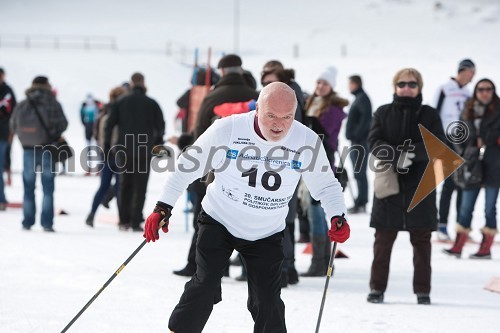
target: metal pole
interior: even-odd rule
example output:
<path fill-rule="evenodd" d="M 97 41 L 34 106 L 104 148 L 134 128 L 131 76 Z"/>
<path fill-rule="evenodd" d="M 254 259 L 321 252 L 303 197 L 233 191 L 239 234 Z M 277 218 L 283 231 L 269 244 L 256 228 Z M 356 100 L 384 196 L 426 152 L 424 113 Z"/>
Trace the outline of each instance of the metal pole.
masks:
<path fill-rule="evenodd" d="M 322 315 L 326 298 L 326 296 L 330 279 L 333 273 L 333 263 L 336 251 L 337 243 L 338 242 L 334 242 L 333 247 L 331 254 L 327 273 L 327 277 L 325 283 L 321 305 L 319 314 L 316 327 L 315 333 L 318 333 L 319 331 Z"/>
<path fill-rule="evenodd" d="M 95 300 L 102 292 L 136 255 L 144 246 L 148 241 L 144 240 L 129 257 L 125 261 L 112 275 L 106 282 L 97 292 L 85 305 L 77 314 L 64 328 L 60 333 L 65 333 L 81 315 Z M 164 218 L 160 223 L 159 229 L 161 229 L 164 224 L 168 221 L 170 215 Z"/>
<path fill-rule="evenodd" d="M 233 49 L 235 54 L 239 54 L 239 5 L 239 0 L 234 0 L 234 34 Z"/>

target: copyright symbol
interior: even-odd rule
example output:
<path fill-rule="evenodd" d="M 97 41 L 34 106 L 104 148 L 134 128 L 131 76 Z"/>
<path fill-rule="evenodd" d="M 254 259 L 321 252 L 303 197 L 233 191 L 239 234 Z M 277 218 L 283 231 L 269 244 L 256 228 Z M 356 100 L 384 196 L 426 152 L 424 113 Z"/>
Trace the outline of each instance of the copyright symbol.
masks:
<path fill-rule="evenodd" d="M 467 125 L 462 121 L 453 121 L 447 126 L 445 134 L 447 138 L 448 141 L 454 144 L 460 144 L 465 142 L 469 136 L 469 129 Z"/>

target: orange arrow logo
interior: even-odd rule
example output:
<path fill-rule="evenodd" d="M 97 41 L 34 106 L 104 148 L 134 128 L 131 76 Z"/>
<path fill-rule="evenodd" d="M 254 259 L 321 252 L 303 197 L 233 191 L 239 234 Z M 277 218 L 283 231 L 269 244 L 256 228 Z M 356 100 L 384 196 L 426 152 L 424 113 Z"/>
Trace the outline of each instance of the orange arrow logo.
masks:
<path fill-rule="evenodd" d="M 423 126 L 419 123 L 419 128 L 423 139 L 426 151 L 429 158 L 429 162 L 426 168 L 411 202 L 407 212 L 409 212 L 419 204 L 423 200 L 457 169 L 466 161 Z"/>

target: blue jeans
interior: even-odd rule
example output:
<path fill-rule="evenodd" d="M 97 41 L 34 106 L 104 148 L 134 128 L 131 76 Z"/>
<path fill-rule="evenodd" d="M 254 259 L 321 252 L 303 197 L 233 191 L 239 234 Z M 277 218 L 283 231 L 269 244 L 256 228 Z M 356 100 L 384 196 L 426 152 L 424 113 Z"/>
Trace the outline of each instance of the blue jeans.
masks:
<path fill-rule="evenodd" d="M 7 203 L 7 202 L 4 190 L 4 182 L 3 177 L 4 165 L 6 153 L 6 151 L 8 143 L 6 140 L 0 140 L 0 203 Z"/>
<path fill-rule="evenodd" d="M 100 176 L 100 186 L 95 195 L 94 198 L 91 209 L 91 213 L 95 214 L 106 193 L 110 187 L 113 176 L 114 174 L 115 180 L 115 193 L 117 198 L 117 202 L 119 202 L 118 193 L 119 195 L 119 173 L 114 172 L 113 170 L 116 170 L 116 165 L 113 157 L 108 160 L 110 161 L 105 162 L 102 170 Z"/>
<path fill-rule="evenodd" d="M 328 227 L 325 216 L 326 216 L 324 210 L 319 202 L 314 201 L 311 196 L 310 202 L 307 213 L 310 225 L 310 232 L 312 236 L 319 236 L 326 235 L 328 231 Z"/>
<path fill-rule="evenodd" d="M 462 195 L 459 218 L 459 224 L 465 228 L 470 228 L 475 204 L 477 198 L 480 190 L 480 188 L 475 189 L 462 190 Z M 496 212 L 496 203 L 499 192 L 499 187 L 485 187 L 485 211 L 486 227 L 493 229 L 497 229 Z"/>
<path fill-rule="evenodd" d="M 41 221 L 42 228 L 50 228 L 53 226 L 54 210 L 54 201 L 53 197 L 55 186 L 55 174 L 53 171 L 53 165 L 50 154 L 39 149 L 24 149 L 23 181 L 24 187 L 23 212 L 24 213 L 23 226 L 29 228 L 35 224 L 36 207 L 35 198 L 36 174 L 41 172 L 41 178 L 43 193 Z"/>

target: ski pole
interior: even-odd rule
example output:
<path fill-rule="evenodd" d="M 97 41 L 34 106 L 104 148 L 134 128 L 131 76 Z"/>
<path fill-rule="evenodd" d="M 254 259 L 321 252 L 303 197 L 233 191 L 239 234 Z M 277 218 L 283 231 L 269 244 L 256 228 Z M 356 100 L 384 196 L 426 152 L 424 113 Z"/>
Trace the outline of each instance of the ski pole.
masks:
<path fill-rule="evenodd" d="M 330 257 L 329 264 L 327 272 L 327 277 L 325 283 L 322 300 L 316 327 L 315 333 L 318 333 L 319 331 L 321 320 L 327 293 L 329 282 L 333 273 L 333 263 L 336 251 L 337 246 L 337 242 L 334 242 Z M 340 228 L 343 226 L 343 222 L 339 221 L 338 223 L 337 221 L 337 227 Z M 342 214 L 342 219 L 344 216 L 344 214 Z"/>
<path fill-rule="evenodd" d="M 330 258 L 327 272 L 327 276 L 323 293 L 322 301 L 321 304 L 318 318 L 315 333 L 318 333 L 319 331 L 322 315 L 326 298 L 326 296 L 330 279 L 333 273 L 333 263 L 336 251 L 337 243 L 338 242 L 333 242 L 333 247 Z"/>
<path fill-rule="evenodd" d="M 65 333 L 76 321 L 102 292 L 114 279 L 125 267 L 135 256 L 148 242 L 145 239 L 125 261 L 111 276 L 101 288 L 97 292 L 85 305 L 77 314 L 64 328 L 60 333 Z M 160 222 L 159 230 L 165 225 L 168 220 L 169 215 Z"/>

